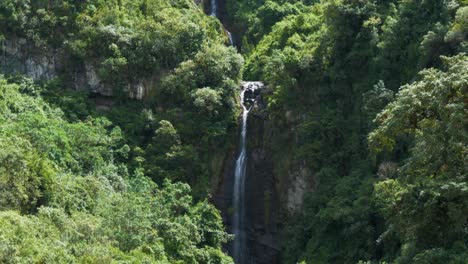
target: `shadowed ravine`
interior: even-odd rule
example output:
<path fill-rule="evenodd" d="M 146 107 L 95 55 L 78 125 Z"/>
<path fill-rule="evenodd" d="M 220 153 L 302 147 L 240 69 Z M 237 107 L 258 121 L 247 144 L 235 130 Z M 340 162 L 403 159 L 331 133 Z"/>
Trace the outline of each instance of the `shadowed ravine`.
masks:
<path fill-rule="evenodd" d="M 217 17 L 217 0 L 211 0 L 211 11 L 210 15 L 214 17 Z"/>
<path fill-rule="evenodd" d="M 210 16 L 219 18 L 218 7 L 218 0 L 212 0 L 210 1 L 211 9 Z M 234 41 L 232 33 L 225 28 L 224 29 L 226 34 L 227 34 L 229 42 L 229 45 L 234 46 Z"/>
<path fill-rule="evenodd" d="M 246 257 L 248 254 L 246 244 L 245 215 L 245 189 L 246 167 L 246 147 L 247 125 L 247 120 L 250 107 L 244 104 L 244 97 L 246 90 L 244 86 L 240 95 L 240 102 L 243 110 L 242 117 L 242 123 L 240 141 L 240 152 L 236 161 L 234 178 L 233 203 L 233 211 L 232 230 L 235 237 L 232 247 L 232 254 L 236 263 L 246 263 Z"/>
<path fill-rule="evenodd" d="M 278 213 L 277 208 L 272 204 L 278 204 L 276 197 L 265 203 L 265 197 L 275 193 L 274 182 L 268 155 L 256 155 L 260 153 L 266 153 L 264 147 L 254 144 L 253 149 L 247 149 L 251 138 L 256 138 L 256 142 L 262 141 L 263 136 L 260 132 L 263 128 L 263 123 L 257 114 L 254 114 L 254 120 L 248 121 L 250 111 L 257 112 L 261 98 L 261 91 L 264 87 L 263 82 L 243 82 L 240 92 L 240 103 L 242 110 L 242 119 L 240 125 L 240 137 L 238 147 L 238 155 L 227 161 L 225 169 L 225 175 L 220 194 L 222 198 L 218 198 L 218 207 L 222 210 L 226 223 L 234 237 L 228 249 L 236 264 L 273 264 L 278 262 L 278 252 L 275 219 Z M 219 18 L 223 11 L 217 0 L 211 0 L 211 9 L 210 16 Z M 248 122 L 253 122 L 253 135 L 248 136 Z M 232 34 L 225 29 L 230 45 L 234 45 Z M 265 103 L 261 102 L 261 108 L 265 107 Z M 251 158 L 250 165 L 247 161 Z"/>
<path fill-rule="evenodd" d="M 240 151 L 235 166 L 234 178 L 233 201 L 232 232 L 236 236 L 232 244 L 232 255 L 236 263 L 240 264 L 245 263 L 250 263 L 249 258 L 249 249 L 247 246 L 247 216 L 246 212 L 247 206 L 245 197 L 246 197 L 247 160 L 247 121 L 250 109 L 252 108 L 256 99 L 255 94 L 255 90 L 263 88 L 263 84 L 260 82 L 244 82 L 240 95 L 240 103 L 242 107 L 242 117 L 240 141 L 239 145 Z"/>

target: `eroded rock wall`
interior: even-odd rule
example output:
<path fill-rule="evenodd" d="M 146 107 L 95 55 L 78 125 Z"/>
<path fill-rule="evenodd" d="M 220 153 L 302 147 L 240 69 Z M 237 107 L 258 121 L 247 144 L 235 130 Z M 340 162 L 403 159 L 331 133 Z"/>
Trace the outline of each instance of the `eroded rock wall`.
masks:
<path fill-rule="evenodd" d="M 248 123 L 249 132 L 248 141 L 248 155 L 246 188 L 247 220 L 249 227 L 249 238 L 248 246 L 250 250 L 252 263 L 259 264 L 263 264 L 270 263 L 274 264 L 280 262 L 280 249 L 281 207 L 280 201 L 281 197 L 277 175 L 274 174 L 274 166 L 272 154 L 269 141 L 271 125 L 266 112 L 266 104 L 261 98 L 251 111 Z"/>
<path fill-rule="evenodd" d="M 297 215 L 301 211 L 305 195 L 315 189 L 316 185 L 315 178 L 312 172 L 303 161 L 297 159 L 291 154 L 293 146 L 297 145 L 294 127 L 294 120 L 293 113 L 288 113 L 291 123 L 290 129 L 280 128 L 270 119 L 266 99 L 271 90 L 267 88 L 262 89 L 248 117 L 247 140 L 247 164 L 246 197 L 248 236 L 249 238 L 248 245 L 250 257 L 250 264 L 271 264 L 280 263 L 281 245 L 281 231 L 287 224 L 288 219 Z M 234 169 L 238 151 L 233 150 L 225 157 L 224 164 L 223 176 L 213 197 L 214 202 L 223 213 L 224 221 L 229 231 L 232 219 L 232 196 L 234 180 Z"/>
<path fill-rule="evenodd" d="M 0 72 L 6 74 L 23 74 L 34 80 L 43 80 L 47 81 L 55 78 L 60 77 L 67 82 L 68 86 L 76 90 L 88 91 L 100 95 L 110 97 L 115 93 L 113 85 L 105 83 L 99 76 L 99 68 L 91 61 L 80 62 L 72 59 L 70 55 L 65 50 L 49 48 L 45 49 L 37 46 L 23 38 L 13 36 L 9 36 L 7 39 L 0 41 Z M 129 98 L 142 100 L 149 93 L 153 86 L 153 80 L 129 80 L 123 90 L 128 94 Z"/>

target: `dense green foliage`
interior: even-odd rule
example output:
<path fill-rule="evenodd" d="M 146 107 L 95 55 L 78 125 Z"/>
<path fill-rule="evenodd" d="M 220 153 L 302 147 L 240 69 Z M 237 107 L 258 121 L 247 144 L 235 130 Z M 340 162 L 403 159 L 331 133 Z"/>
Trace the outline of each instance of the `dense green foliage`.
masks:
<path fill-rule="evenodd" d="M 232 146 L 228 136 L 235 131 L 236 106 L 233 94 L 241 78 L 242 58 L 231 48 L 224 47 L 225 37 L 218 21 L 205 15 L 192 1 L 47 1 L 9 0 L 0 2 L 0 32 L 2 41 L 23 39 L 34 47 L 33 52 L 40 53 L 52 50 L 65 58 L 66 71 L 60 72 L 57 79 L 37 84 L 22 77 L 0 77 L 0 263 L 232 263 L 220 248 L 231 238 L 224 230 L 219 212 L 206 200 L 210 181 L 220 169 L 220 163 L 208 164 L 214 157 Z M 115 96 L 112 109 L 104 112 L 93 106 L 93 93 L 69 91 L 66 86 L 73 87 L 76 70 L 88 65 L 94 67 L 100 80 L 112 89 Z M 155 76 L 151 95 L 143 102 L 130 101 L 123 96 L 128 83 Z"/>
<path fill-rule="evenodd" d="M 288 263 L 465 263 L 468 256 L 467 102 L 468 86 L 468 2 L 464 0 L 247 0 L 225 1 L 227 20 L 241 39 L 238 44 L 245 61 L 235 48 L 225 46 L 227 39 L 220 22 L 206 14 L 191 0 L 114 0 L 61 1 L 2 0 L 0 4 L 0 40 L 3 52 L 8 41 L 24 40 L 31 47 L 29 52 L 59 54 L 64 64 L 56 79 L 36 83 L 20 76 L 0 77 L 0 263 L 232 263 L 221 247 L 231 238 L 224 230 L 220 214 L 207 200 L 216 187 L 227 153 L 235 148 L 237 107 L 236 94 L 241 79 L 264 81 L 272 92 L 266 98 L 268 121 L 274 124 L 265 141 L 272 152 L 275 176 L 281 185 L 298 162 L 313 172 L 309 180 L 316 185 L 305 198 L 302 211 L 294 215 L 286 215 L 282 233 L 282 261 Z M 95 68 L 96 77 L 114 94 L 111 100 L 78 86 L 76 75 L 86 73 Z M 140 101 L 128 99 L 129 86 L 142 83 L 150 89 Z M 113 101 L 102 112 L 99 100 Z M 3 67 L 6 74 L 15 72 Z"/>
<path fill-rule="evenodd" d="M 116 108 L 111 115 L 111 119 L 119 119 L 117 123 L 132 130 L 125 132 L 132 135 L 135 145 L 143 150 L 143 154 L 138 150 L 134 148 L 134 155 L 140 156 L 149 162 L 142 162 L 148 176 L 159 183 L 166 178 L 188 182 L 196 189 L 196 196 L 204 197 L 210 190 L 209 182 L 214 174 L 219 173 L 221 163 L 210 167 L 209 162 L 218 155 L 223 155 L 226 149 L 231 147 L 233 137 L 229 136 L 236 130 L 236 118 L 237 109 L 235 101 L 235 92 L 241 78 L 240 71 L 243 61 L 234 49 L 221 46 L 212 46 L 204 48 L 191 59 L 183 62 L 171 73 L 162 78 L 161 87 L 150 106 L 138 105 L 139 110 L 135 111 L 135 106 L 131 104 L 123 108 Z M 120 118 L 125 111 L 133 113 L 123 115 L 124 119 Z"/>
<path fill-rule="evenodd" d="M 445 71 L 431 69 L 421 72 L 420 80 L 402 87 L 395 101 L 388 105 L 377 117 L 379 125 L 369 136 L 372 149 L 377 152 L 392 148 L 403 135 L 412 139 L 409 157 L 403 161 L 396 178 L 388 178 L 389 175 L 381 175 L 384 179 L 375 186 L 375 196 L 388 223 L 383 240 L 392 235 L 398 237 L 402 244 L 401 255 L 396 261 L 419 263 L 445 262 L 462 263 L 468 258 L 466 225 L 468 221 L 468 185 L 466 172 L 468 135 L 465 130 L 467 125 L 466 107 L 468 87 L 468 58 L 465 54 L 450 58 L 445 58 Z"/>
<path fill-rule="evenodd" d="M 196 197 L 205 197 L 212 187 L 208 184 L 212 176 L 220 171 L 220 161 L 209 165 L 215 156 L 224 155 L 225 150 L 232 147 L 231 136 L 236 127 L 235 118 L 236 114 L 235 91 L 241 78 L 242 57 L 231 48 L 225 47 L 226 38 L 219 21 L 206 15 L 192 0 L 164 1 L 61 1 L 53 2 L 47 1 L 9 0 L 0 2 L 0 32 L 4 39 L 24 39 L 35 47 L 32 52 L 46 52 L 50 50 L 63 55 L 66 68 L 45 92 L 49 102 L 63 109 L 68 117 L 83 120 L 93 114 L 86 102 L 87 93 L 79 94 L 66 92 L 64 86 L 77 86 L 76 75 L 84 70 L 95 69 L 98 80 L 120 100 L 110 113 L 104 113 L 113 123 L 122 127 L 130 148 L 129 159 L 134 160 L 131 166 L 143 166 L 147 175 L 160 184 L 166 178 L 188 182 L 194 186 Z M 149 90 L 144 102 L 128 102 L 127 97 L 129 84 L 140 83 L 144 80 Z M 157 135 L 161 124 L 173 125 L 173 132 L 181 140 L 161 143 Z"/>
<path fill-rule="evenodd" d="M 219 212 L 206 201 L 193 202 L 189 185 L 180 183 L 171 183 L 167 180 L 159 187 L 142 173 L 143 169 L 139 167 L 130 172 L 126 165 L 117 160 L 125 160 L 128 153 L 121 130 L 105 118 L 88 118 L 84 121 L 70 122 L 65 119 L 62 111 L 47 104 L 41 97 L 41 88 L 26 80 L 19 83 L 11 83 L 0 77 L 0 191 L 0 259 L 2 263 L 113 263 L 113 261 L 129 263 L 231 263 L 230 259 L 219 249 L 228 238 L 223 228 Z"/>
<path fill-rule="evenodd" d="M 54 47 L 67 49 L 73 56 L 73 63 L 82 60 L 90 61 L 93 57 L 93 63 L 99 67 L 99 74 L 105 80 L 115 85 L 124 85 L 123 81 L 128 78 L 146 77 L 158 70 L 171 68 L 194 55 L 205 44 L 222 42 L 220 33 L 221 29 L 218 22 L 206 16 L 189 0 L 165 1 L 150 1 L 146 0 L 132 1 L 104 1 L 100 0 L 86 1 L 50 1 L 9 0 L 0 2 L 0 29 L 2 34 L 7 36 L 12 33 L 19 37 L 24 37 L 33 41 L 34 45 L 44 48 Z"/>
<path fill-rule="evenodd" d="M 281 175 L 288 172 L 282 167 L 285 159 L 304 161 L 314 172 L 313 181 L 318 183 L 317 189 L 307 197 L 302 213 L 295 217 L 295 223 L 285 228 L 282 256 L 285 263 L 350 263 L 360 261 L 385 261 L 400 263 L 465 263 L 468 241 L 466 211 L 466 156 L 467 144 L 466 131 L 467 57 L 462 55 L 442 62 L 441 55 L 450 56 L 467 51 L 467 31 L 468 25 L 466 1 L 351 1 L 343 0 L 317 1 L 231 1 L 227 8 L 235 23 L 243 24 L 246 29 L 241 49 L 246 55 L 245 79 L 264 80 L 274 91 L 268 99 L 268 110 L 276 128 L 271 139 L 271 148 L 276 151 L 277 173 Z M 444 70 L 422 70 L 432 67 Z"/>

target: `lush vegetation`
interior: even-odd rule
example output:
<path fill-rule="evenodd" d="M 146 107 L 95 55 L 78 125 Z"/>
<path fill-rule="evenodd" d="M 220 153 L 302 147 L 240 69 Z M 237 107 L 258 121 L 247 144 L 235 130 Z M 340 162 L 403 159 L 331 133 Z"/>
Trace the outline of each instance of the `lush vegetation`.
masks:
<path fill-rule="evenodd" d="M 192 1 L 43 1 L 12 0 L 0 2 L 0 29 L 2 45 L 11 40 L 23 39 L 34 48 L 29 50 L 38 53 L 53 50 L 66 58 L 66 70 L 53 80 L 36 83 L 20 76 L 0 77 L 0 263 L 233 263 L 221 248 L 231 238 L 224 230 L 220 213 L 207 201 L 213 175 L 221 169 L 222 161 L 208 163 L 232 146 L 229 135 L 235 132 L 237 111 L 234 94 L 241 77 L 242 57 L 232 48 L 224 47 L 225 37 L 218 21 L 205 15 Z M 75 70 L 92 64 L 102 82 L 111 87 L 115 96 L 112 109 L 105 112 L 94 106 L 94 92 L 73 92 Z M 156 76 L 151 97 L 143 101 L 128 100 L 126 94 L 127 83 Z"/>
<path fill-rule="evenodd" d="M 304 161 L 314 171 L 313 180 L 319 187 L 306 198 L 302 213 L 296 216 L 294 224 L 285 227 L 282 253 L 285 263 L 349 263 L 361 261 L 400 263 L 464 263 L 467 258 L 468 236 L 466 229 L 468 225 L 466 200 L 467 144 L 466 130 L 467 56 L 462 54 L 467 51 L 468 8 L 465 1 L 361 1 L 332 0 L 328 1 L 234 1 L 227 7 L 235 23 L 243 24 L 246 29 L 241 49 L 246 55 L 245 78 L 264 80 L 275 91 L 268 99 L 270 117 L 277 125 L 271 140 L 273 150 L 277 150 L 276 163 L 281 164 L 284 159 Z M 278 165 L 277 172 L 286 171 Z M 286 158 L 283 150 L 289 150 Z"/>
<path fill-rule="evenodd" d="M 221 247 L 231 238 L 224 230 L 220 214 L 207 200 L 215 188 L 226 154 L 236 145 L 236 90 L 241 79 L 263 80 L 273 92 L 267 98 L 267 114 L 274 127 L 268 135 L 277 177 L 287 177 L 288 165 L 299 162 L 310 169 L 315 187 L 306 197 L 301 213 L 285 216 L 282 244 L 282 261 L 288 263 L 464 263 L 468 257 L 467 101 L 468 87 L 468 2 L 464 0 L 316 0 L 248 0 L 226 1 L 227 20 L 240 38 L 238 51 L 225 45 L 227 40 L 219 20 L 205 15 L 193 0 L 116 0 L 58 1 L 2 0 L 0 4 L 0 38 L 2 49 L 9 40 L 24 39 L 37 53 L 54 51 L 64 57 L 65 66 L 56 79 L 38 82 L 19 76 L 11 76 L 8 68 L 0 79 L 0 263 L 232 263 Z M 104 111 L 95 106 L 95 91 L 75 91 L 76 74 L 88 68 L 96 69 L 97 77 L 113 91 L 112 107 Z M 128 86 L 144 80 L 151 88 L 141 101 L 128 99 Z"/>
<path fill-rule="evenodd" d="M 131 170 L 123 163 L 130 154 L 120 127 L 113 126 L 109 119 L 89 117 L 82 121 L 68 122 L 62 111 L 45 102 L 41 95 L 43 89 L 26 80 L 8 80 L 0 78 L 0 165 L 0 209 L 0 258 L 2 263 L 109 263 L 116 261 L 135 263 L 230 263 L 230 259 L 220 250 L 221 246 L 229 237 L 224 231 L 219 212 L 205 200 L 194 202 L 188 184 L 172 183 L 167 179 L 159 186 L 144 174 L 143 168 L 137 167 Z"/>

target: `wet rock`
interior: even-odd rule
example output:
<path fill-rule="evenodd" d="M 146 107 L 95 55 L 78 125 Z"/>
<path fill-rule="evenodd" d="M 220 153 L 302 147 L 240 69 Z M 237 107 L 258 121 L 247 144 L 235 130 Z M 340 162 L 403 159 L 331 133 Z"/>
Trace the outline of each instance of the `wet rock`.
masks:
<path fill-rule="evenodd" d="M 260 100 L 261 95 L 261 91 L 263 90 L 265 86 L 263 82 L 243 82 L 242 85 L 242 89 L 245 90 L 244 97 L 244 104 L 249 105 L 251 105 Z"/>
<path fill-rule="evenodd" d="M 267 142 L 267 135 L 268 133 L 266 124 L 268 121 L 264 115 L 260 114 L 263 106 L 260 99 L 249 117 L 248 128 L 249 128 L 248 139 L 248 155 L 246 188 L 247 220 L 249 228 L 249 239 L 250 259 L 252 264 L 274 264 L 280 262 L 280 243 L 279 236 L 280 218 L 281 211 L 279 190 L 277 188 L 277 181 L 273 171 L 272 153 Z"/>
<path fill-rule="evenodd" d="M 244 95 L 244 105 L 250 109 L 247 124 L 247 159 L 245 197 L 245 230 L 247 234 L 248 264 L 274 264 L 279 263 L 280 259 L 279 221 L 280 217 L 280 196 L 278 192 L 276 179 L 274 174 L 271 153 L 267 139 L 266 125 L 269 121 L 264 113 L 266 106 L 263 96 L 268 90 L 262 82 L 244 82 L 242 88 L 246 89 Z M 216 206 L 221 209 L 224 221 L 230 231 L 232 220 L 232 199 L 234 180 L 234 171 L 237 153 L 230 153 L 225 161 L 223 180 L 220 184 L 214 198 Z M 229 245 L 226 249 L 230 250 Z"/>

